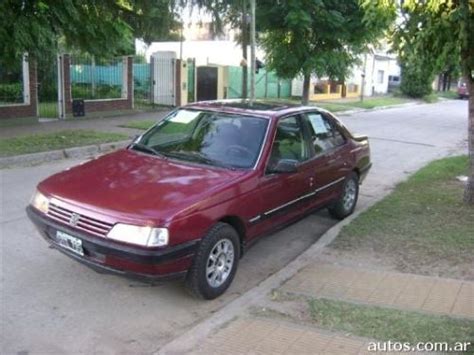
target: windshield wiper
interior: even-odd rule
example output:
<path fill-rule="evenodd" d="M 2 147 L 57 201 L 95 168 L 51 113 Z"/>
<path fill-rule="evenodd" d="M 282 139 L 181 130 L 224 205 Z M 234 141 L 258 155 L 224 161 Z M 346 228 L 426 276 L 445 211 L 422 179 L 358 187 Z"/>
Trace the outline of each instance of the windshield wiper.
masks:
<path fill-rule="evenodd" d="M 130 148 L 150 153 L 154 155 L 159 156 L 163 158 L 167 158 L 164 155 L 153 148 L 140 143 L 135 142 L 131 144 Z"/>
<path fill-rule="evenodd" d="M 197 152 L 183 151 L 172 151 L 166 153 L 170 156 L 172 156 L 178 158 L 182 158 L 186 160 L 192 161 L 200 163 L 204 163 L 209 165 L 222 167 L 227 168 L 232 170 L 236 170 L 237 169 L 233 166 L 228 164 L 226 164 L 220 161 L 212 159 L 202 154 Z"/>

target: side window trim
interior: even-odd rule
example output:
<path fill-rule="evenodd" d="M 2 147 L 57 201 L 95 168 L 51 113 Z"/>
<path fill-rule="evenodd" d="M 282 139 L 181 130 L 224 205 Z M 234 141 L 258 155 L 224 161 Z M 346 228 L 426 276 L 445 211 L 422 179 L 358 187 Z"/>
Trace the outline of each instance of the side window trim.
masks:
<path fill-rule="evenodd" d="M 340 134 L 344 141 L 343 143 L 336 146 L 332 149 L 331 150 L 339 149 L 341 147 L 347 144 L 347 138 L 344 134 L 344 133 L 336 122 L 334 118 L 330 115 L 326 113 L 322 112 L 324 113 L 321 113 L 323 117 L 327 120 L 334 130 L 335 130 Z"/>
<path fill-rule="evenodd" d="M 266 160 L 264 170 L 264 176 L 268 176 L 275 175 L 274 173 L 268 173 L 268 167 L 270 162 L 271 156 L 277 133 L 278 126 L 281 120 L 288 119 L 288 118 L 295 117 L 298 123 L 303 135 L 303 141 L 309 154 L 307 159 L 303 161 L 297 161 L 297 167 L 308 162 L 314 158 L 314 154 L 312 145 L 309 139 L 308 140 L 309 134 L 303 116 L 305 112 L 300 112 L 298 113 L 293 113 L 282 116 L 278 118 L 275 124 L 275 128 L 273 136 L 271 139 L 270 153 Z"/>
<path fill-rule="evenodd" d="M 327 150 L 319 153 L 318 154 L 314 148 L 314 145 L 310 142 L 311 148 L 314 153 L 310 160 L 323 157 L 332 154 L 335 150 L 339 149 L 345 145 L 346 145 L 348 140 L 336 123 L 332 117 L 324 112 L 317 110 L 310 111 L 306 111 L 302 113 L 306 122 L 308 133 L 310 136 L 311 122 L 308 115 L 313 114 L 319 114 L 324 119 L 328 122 L 332 129 L 334 129 L 338 131 L 344 139 L 344 143 L 336 146 L 334 146 Z"/>

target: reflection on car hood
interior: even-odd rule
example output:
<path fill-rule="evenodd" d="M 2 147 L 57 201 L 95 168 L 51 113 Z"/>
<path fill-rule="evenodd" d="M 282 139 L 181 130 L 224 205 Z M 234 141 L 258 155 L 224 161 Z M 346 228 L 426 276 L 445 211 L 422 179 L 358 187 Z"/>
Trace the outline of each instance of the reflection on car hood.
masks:
<path fill-rule="evenodd" d="M 234 171 L 226 169 L 182 163 L 128 150 L 120 150 L 54 175 L 43 181 L 39 186 L 40 190 L 47 194 L 66 202 L 90 209 L 97 212 L 117 214 L 126 217 L 155 220 L 158 213 L 160 220 L 165 219 L 180 211 L 187 209 L 211 195 L 224 185 L 231 183 L 241 176 L 246 175 L 245 171 Z"/>

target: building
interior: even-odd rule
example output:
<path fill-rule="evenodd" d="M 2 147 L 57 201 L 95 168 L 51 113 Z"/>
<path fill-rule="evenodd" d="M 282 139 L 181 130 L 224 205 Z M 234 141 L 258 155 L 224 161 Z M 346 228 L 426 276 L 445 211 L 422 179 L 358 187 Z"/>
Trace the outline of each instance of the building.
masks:
<path fill-rule="evenodd" d="M 359 57 L 360 64 L 353 67 L 350 76 L 346 79 L 345 84 L 331 81 L 327 78 L 320 78 L 313 76 L 310 83 L 310 100 L 326 100 L 337 99 L 345 97 L 349 98 L 360 96 L 362 91 L 364 96 L 369 96 L 387 94 L 389 91 L 389 83 L 399 82 L 400 74 L 400 67 L 398 64 L 396 56 L 390 54 L 386 46 L 379 49 L 373 49 Z M 292 96 L 301 96 L 303 89 L 303 82 L 302 78 L 295 78 L 292 83 Z"/>

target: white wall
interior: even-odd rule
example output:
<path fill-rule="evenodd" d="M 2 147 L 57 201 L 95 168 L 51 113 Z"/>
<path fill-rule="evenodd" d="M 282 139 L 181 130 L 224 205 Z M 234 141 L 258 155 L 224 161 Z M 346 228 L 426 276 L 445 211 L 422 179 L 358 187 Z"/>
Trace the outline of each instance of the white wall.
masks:
<path fill-rule="evenodd" d="M 183 59 L 192 58 L 196 58 L 196 65 L 202 65 L 213 64 L 239 66 L 242 59 L 242 50 L 240 45 L 232 41 L 216 41 L 184 41 L 182 47 L 183 51 L 182 55 Z M 176 52 L 178 59 L 180 54 L 180 42 L 154 42 L 147 46 L 142 41 L 136 40 L 136 49 L 137 53 L 144 53 L 148 62 L 150 57 L 154 52 L 161 51 L 172 51 Z M 264 61 L 264 52 L 257 47 L 256 54 L 257 59 Z M 250 65 L 250 47 L 248 50 L 248 65 Z"/>
<path fill-rule="evenodd" d="M 372 96 L 372 94 L 386 94 L 388 91 L 388 75 L 400 75 L 400 69 L 395 57 L 384 55 L 375 55 L 371 53 L 360 57 L 362 64 L 354 68 L 351 75 L 346 82 L 356 84 L 361 86 L 362 82 L 362 74 L 364 71 L 364 62 L 365 64 L 364 96 Z M 383 72 L 383 76 L 380 76 L 379 71 Z"/>

